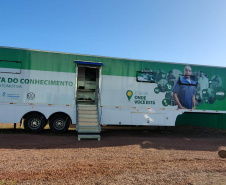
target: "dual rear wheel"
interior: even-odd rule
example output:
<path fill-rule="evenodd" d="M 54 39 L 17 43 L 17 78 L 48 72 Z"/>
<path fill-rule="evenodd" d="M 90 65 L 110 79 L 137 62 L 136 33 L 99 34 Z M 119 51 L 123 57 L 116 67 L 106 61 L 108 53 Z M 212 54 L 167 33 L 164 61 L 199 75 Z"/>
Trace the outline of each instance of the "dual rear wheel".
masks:
<path fill-rule="evenodd" d="M 67 131 L 69 127 L 71 121 L 70 120 L 69 116 L 66 115 L 61 113 L 62 114 L 57 114 L 53 116 L 49 119 L 49 124 L 51 131 L 53 131 L 55 133 L 62 133 Z"/>
<path fill-rule="evenodd" d="M 27 115 L 24 120 L 24 127 L 27 131 L 37 133 L 41 132 L 44 128 L 47 123 L 48 120 L 41 114 L 39 113 L 31 113 Z M 65 114 L 61 113 L 58 113 L 50 117 L 49 122 L 50 129 L 55 133 L 62 133 L 67 131 L 69 127 L 71 121 L 69 117 Z"/>
<path fill-rule="evenodd" d="M 36 113 L 31 113 L 27 115 L 24 120 L 24 127 L 26 131 L 37 133 L 41 132 L 43 130 L 46 123 L 46 120 L 44 116 L 40 114 Z"/>

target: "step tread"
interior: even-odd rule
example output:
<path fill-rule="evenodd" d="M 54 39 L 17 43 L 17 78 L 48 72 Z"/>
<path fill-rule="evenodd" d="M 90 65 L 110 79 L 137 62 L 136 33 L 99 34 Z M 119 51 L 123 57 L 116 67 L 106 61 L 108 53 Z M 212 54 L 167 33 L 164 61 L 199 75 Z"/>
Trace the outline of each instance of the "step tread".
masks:
<path fill-rule="evenodd" d="M 98 119 L 96 118 L 92 119 L 94 118 L 78 118 L 78 122 L 98 122 Z"/>
<path fill-rule="evenodd" d="M 81 133 L 86 133 L 84 134 L 92 133 L 90 134 L 95 133 L 100 133 L 100 131 L 98 130 L 91 130 L 93 131 L 87 130 L 79 130 L 76 132 Z"/>
<path fill-rule="evenodd" d="M 97 126 L 91 126 L 93 127 L 89 126 L 78 126 L 78 130 L 77 128 L 78 132 L 88 132 L 86 133 L 92 132 L 90 133 L 95 132 L 100 132 L 100 128 Z"/>
<path fill-rule="evenodd" d="M 84 134 L 80 135 L 82 134 L 78 134 L 78 140 L 80 141 L 82 139 L 98 139 L 99 142 L 101 137 L 101 136 L 97 134 L 93 134 L 89 135 Z"/>
<path fill-rule="evenodd" d="M 97 111 L 85 110 L 78 110 L 78 113 L 81 114 L 97 114 Z"/>
<path fill-rule="evenodd" d="M 90 128 L 93 129 L 91 128 L 95 128 L 99 129 L 99 125 L 95 126 L 85 126 L 79 125 L 81 126 L 78 125 L 79 130 L 81 128 L 88 128 L 86 129 Z"/>
<path fill-rule="evenodd" d="M 97 119 L 98 117 L 98 116 L 94 114 L 88 115 L 84 114 L 80 114 L 79 113 L 78 118 L 92 118 Z"/>
<path fill-rule="evenodd" d="M 99 126 L 99 123 L 97 122 L 78 122 L 78 126 Z"/>

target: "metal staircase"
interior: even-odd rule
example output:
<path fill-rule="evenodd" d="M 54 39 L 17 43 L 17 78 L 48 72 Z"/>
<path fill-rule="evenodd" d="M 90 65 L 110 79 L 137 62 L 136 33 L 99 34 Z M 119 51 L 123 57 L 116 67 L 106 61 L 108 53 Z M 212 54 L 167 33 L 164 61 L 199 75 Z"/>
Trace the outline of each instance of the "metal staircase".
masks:
<path fill-rule="evenodd" d="M 78 139 L 79 141 L 84 138 L 85 139 L 98 139 L 98 141 L 100 141 L 100 137 L 101 127 L 99 123 L 98 116 L 98 112 L 97 107 L 96 105 L 84 104 L 78 104 L 77 111 L 77 116 L 78 120 L 77 121 L 76 129 L 78 133 Z"/>

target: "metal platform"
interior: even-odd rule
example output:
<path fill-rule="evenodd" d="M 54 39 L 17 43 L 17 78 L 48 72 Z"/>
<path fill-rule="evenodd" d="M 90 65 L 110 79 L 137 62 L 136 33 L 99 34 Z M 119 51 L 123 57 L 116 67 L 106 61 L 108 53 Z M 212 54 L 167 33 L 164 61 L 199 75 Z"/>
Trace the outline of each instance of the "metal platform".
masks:
<path fill-rule="evenodd" d="M 78 141 L 80 141 L 82 139 L 98 139 L 99 142 L 101 138 L 101 136 L 99 135 L 95 135 L 81 134 L 83 135 L 79 134 L 78 137 Z"/>

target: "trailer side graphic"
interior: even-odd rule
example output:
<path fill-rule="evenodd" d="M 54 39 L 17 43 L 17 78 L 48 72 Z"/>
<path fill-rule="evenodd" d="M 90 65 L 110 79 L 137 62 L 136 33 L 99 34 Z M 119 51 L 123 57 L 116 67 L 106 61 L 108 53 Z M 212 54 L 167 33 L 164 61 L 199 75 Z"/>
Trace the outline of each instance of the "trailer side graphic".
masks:
<path fill-rule="evenodd" d="M 160 126 L 191 125 L 213 127 L 226 129 L 226 101 L 225 97 L 226 81 L 226 68 L 162 62 L 124 59 L 55 52 L 40 51 L 25 49 L 0 47 L 0 98 L 1 118 L 0 122 L 5 123 L 14 123 L 23 122 L 27 130 L 37 132 L 41 131 L 48 122 L 51 128 L 55 132 L 61 132 L 66 131 L 70 123 L 75 124 L 78 132 L 83 133 L 91 132 L 96 133 L 100 133 L 100 125 L 137 125 Z M 89 131 L 85 130 L 89 127 Z"/>

